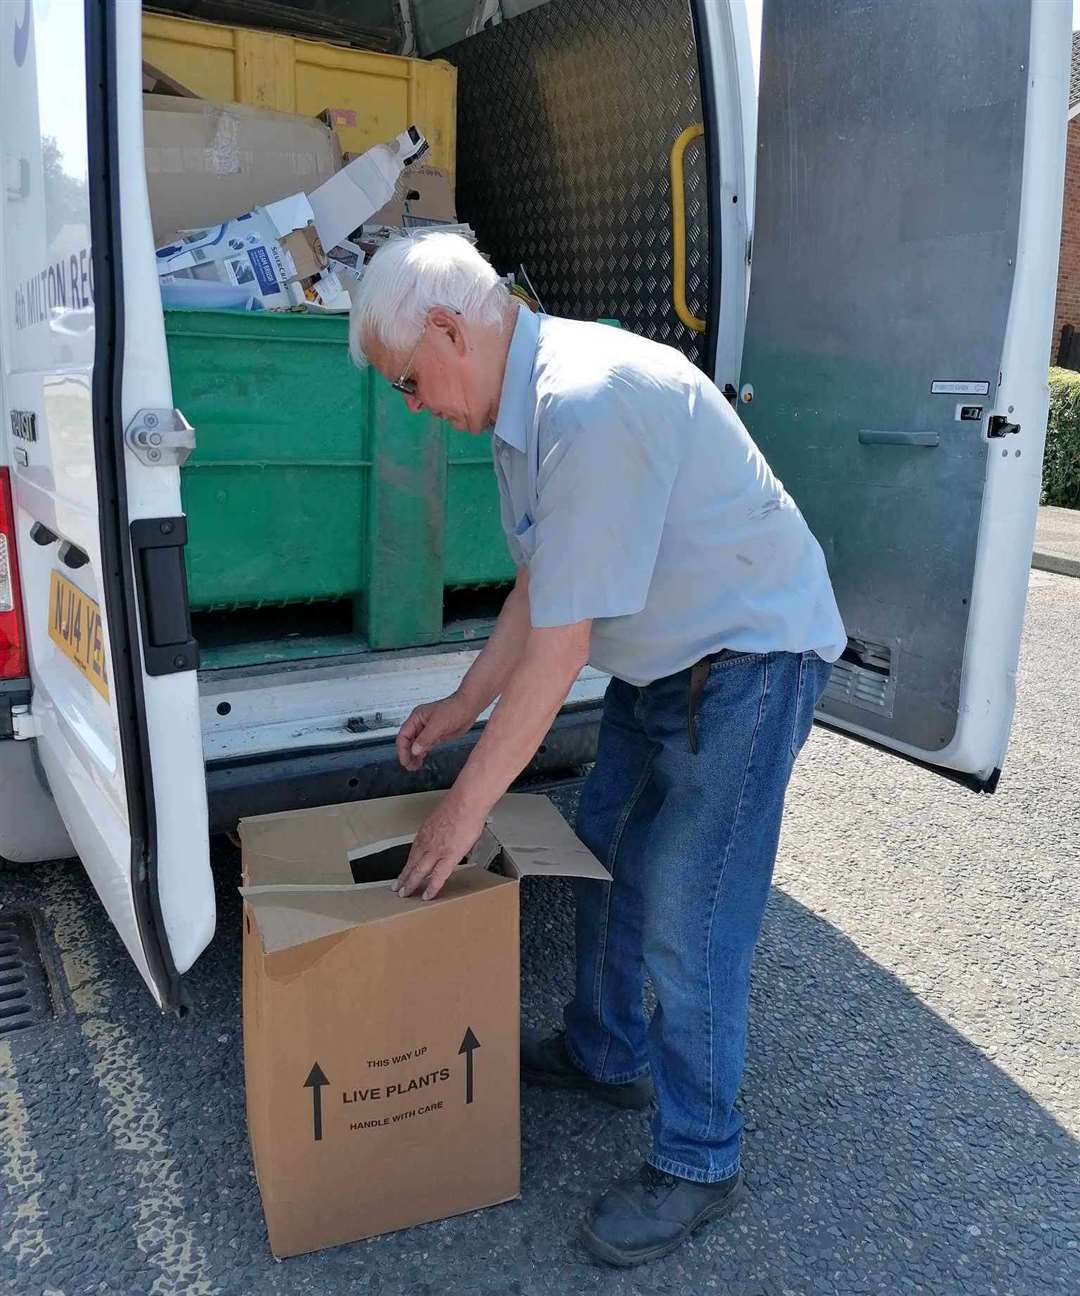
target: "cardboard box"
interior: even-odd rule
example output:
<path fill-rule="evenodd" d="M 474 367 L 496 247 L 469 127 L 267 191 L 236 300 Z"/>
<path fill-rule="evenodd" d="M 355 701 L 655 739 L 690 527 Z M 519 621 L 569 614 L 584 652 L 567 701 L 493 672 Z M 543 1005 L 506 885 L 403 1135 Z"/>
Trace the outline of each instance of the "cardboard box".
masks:
<path fill-rule="evenodd" d="M 371 148 L 310 193 L 316 226 L 324 247 L 334 247 L 369 220 L 376 211 L 392 199 L 397 182 L 404 168 L 410 167 L 420 160 L 429 149 L 423 134 L 413 125 L 387 143 Z"/>
<path fill-rule="evenodd" d="M 397 181 L 393 198 L 370 218 L 368 223 L 409 228 L 421 228 L 428 225 L 458 222 L 450 181 L 446 173 L 435 167 L 420 165 L 405 170 Z"/>
<path fill-rule="evenodd" d="M 195 92 L 160 69 L 144 60 L 142 64 L 142 88 L 145 94 L 176 95 L 192 99 L 198 98 Z"/>
<path fill-rule="evenodd" d="M 158 249 L 156 255 L 160 283 L 170 285 L 179 279 L 231 285 L 249 291 L 267 309 L 290 309 L 305 302 L 303 281 L 321 273 L 328 262 L 315 228 L 313 211 L 306 195 L 300 194 L 261 207 L 211 228 L 182 232 L 177 242 Z"/>
<path fill-rule="evenodd" d="M 362 266 L 335 265 L 333 274 L 322 278 L 329 265 L 325 250 L 347 245 L 350 232 L 361 227 L 392 193 L 403 168 L 422 157 L 428 146 L 422 134 L 413 126 L 394 140 L 371 150 L 306 195 L 300 193 L 260 206 L 215 226 L 180 231 L 176 240 L 156 250 L 159 279 L 167 296 L 182 291 L 185 303 L 210 305 L 223 288 L 251 293 L 249 299 L 230 304 L 235 308 L 247 308 L 256 301 L 267 309 L 290 309 L 307 306 L 336 313 L 349 310 L 349 281 L 340 277 L 347 267 L 359 271 Z M 210 284 L 205 304 L 192 284 Z"/>
<path fill-rule="evenodd" d="M 339 145 L 333 132 L 317 119 L 238 105 L 164 95 L 144 95 L 144 146 L 148 189 L 156 247 L 173 240 L 179 231 L 215 225 L 260 206 L 303 192 L 309 192 L 335 175 L 342 165 Z"/>
<path fill-rule="evenodd" d="M 428 793 L 247 819 L 242 824 L 244 895 L 243 974 L 245 1079 L 250 1138 L 272 1251 L 281 1258 L 507 1201 L 519 1193 L 520 1167 L 518 880 L 524 876 L 610 877 L 543 795 L 508 795 L 494 808 L 481 840 L 434 900 L 404 899 L 389 891 L 417 830 L 443 794 Z"/>

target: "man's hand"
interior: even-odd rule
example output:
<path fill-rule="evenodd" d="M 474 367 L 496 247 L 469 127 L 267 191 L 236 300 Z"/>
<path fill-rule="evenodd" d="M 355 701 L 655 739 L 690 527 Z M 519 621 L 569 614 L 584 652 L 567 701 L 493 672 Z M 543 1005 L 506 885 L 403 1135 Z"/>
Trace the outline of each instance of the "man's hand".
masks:
<path fill-rule="evenodd" d="M 457 803 L 452 792 L 427 819 L 415 837 L 407 862 L 392 889 L 403 897 L 422 891 L 423 899 L 428 900 L 438 894 L 446 880 L 477 842 L 485 826 L 484 816 L 463 810 Z"/>
<path fill-rule="evenodd" d="M 445 698 L 416 707 L 400 729 L 396 742 L 397 756 L 402 767 L 411 772 L 419 771 L 430 751 L 438 744 L 467 733 L 478 718 L 466 701 L 456 693 Z"/>
<path fill-rule="evenodd" d="M 574 681 L 588 657 L 591 622 L 530 631 L 521 657 L 506 683 L 499 702 L 450 793 L 422 827 L 413 844 L 408 860 L 393 887 L 401 896 L 422 891 L 425 900 L 436 895 L 451 872 L 475 844 L 483 830 L 486 815 L 530 761 L 551 726 Z M 456 723 L 433 715 L 416 723 L 415 716 L 429 710 L 421 707 L 403 728 L 397 744 L 402 763 L 415 758 L 412 747 L 428 744 L 431 726 Z M 454 702 L 452 698 L 434 705 L 441 709 Z"/>

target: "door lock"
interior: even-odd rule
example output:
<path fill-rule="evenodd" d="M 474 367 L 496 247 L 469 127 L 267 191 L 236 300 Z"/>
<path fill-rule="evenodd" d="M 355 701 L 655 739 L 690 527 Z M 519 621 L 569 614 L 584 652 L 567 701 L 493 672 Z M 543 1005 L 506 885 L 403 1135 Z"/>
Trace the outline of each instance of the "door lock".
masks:
<path fill-rule="evenodd" d="M 1019 424 L 1010 422 L 1003 415 L 994 415 L 989 420 L 987 436 L 991 438 L 1001 438 L 1008 435 L 1017 434 L 1022 430 Z"/>

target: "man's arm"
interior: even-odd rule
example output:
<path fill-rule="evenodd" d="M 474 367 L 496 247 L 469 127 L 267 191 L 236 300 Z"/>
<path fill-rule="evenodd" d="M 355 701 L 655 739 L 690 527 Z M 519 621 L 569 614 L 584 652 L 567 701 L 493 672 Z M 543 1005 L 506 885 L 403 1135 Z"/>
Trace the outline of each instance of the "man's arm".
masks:
<path fill-rule="evenodd" d="M 529 631 L 523 653 L 506 681 L 499 702 L 451 791 L 418 833 L 406 864 L 393 889 L 407 896 L 421 890 L 426 900 L 437 894 L 445 881 L 479 838 L 489 811 L 535 754 L 589 655 L 591 620 L 577 624 Z"/>
<path fill-rule="evenodd" d="M 534 754 L 587 658 L 593 619 L 633 616 L 645 607 L 679 463 L 678 442 L 667 423 L 650 418 L 651 403 L 638 397 L 647 387 L 621 371 L 603 386 L 574 390 L 544 407 L 545 445 L 539 470 L 533 535 L 530 541 L 528 598 L 531 629 L 522 654 L 505 685 L 498 706 L 453 788 L 416 837 L 407 864 L 395 886 L 401 893 L 432 896 L 479 838 L 487 813 Z"/>
<path fill-rule="evenodd" d="M 528 569 L 519 568 L 514 587 L 504 603 L 491 636 L 465 676 L 457 691 L 477 716 L 501 695 L 506 684 L 522 657 L 531 629 L 528 589 Z"/>
<path fill-rule="evenodd" d="M 527 569 L 521 568 L 515 584 L 505 601 L 491 635 L 456 691 L 446 698 L 417 707 L 402 726 L 396 740 L 397 755 L 402 767 L 413 772 L 419 770 L 430 751 L 441 742 L 467 732 L 481 713 L 498 697 L 524 650 L 531 626 L 528 593 Z"/>

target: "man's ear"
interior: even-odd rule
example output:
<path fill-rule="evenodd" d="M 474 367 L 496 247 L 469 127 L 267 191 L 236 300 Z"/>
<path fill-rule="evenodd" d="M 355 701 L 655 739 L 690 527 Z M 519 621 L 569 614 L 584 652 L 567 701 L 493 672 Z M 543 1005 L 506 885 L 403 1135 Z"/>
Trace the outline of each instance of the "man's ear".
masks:
<path fill-rule="evenodd" d="M 437 306 L 431 309 L 429 316 L 430 326 L 445 334 L 459 356 L 463 355 L 468 349 L 467 326 L 461 314 L 441 306 Z"/>

